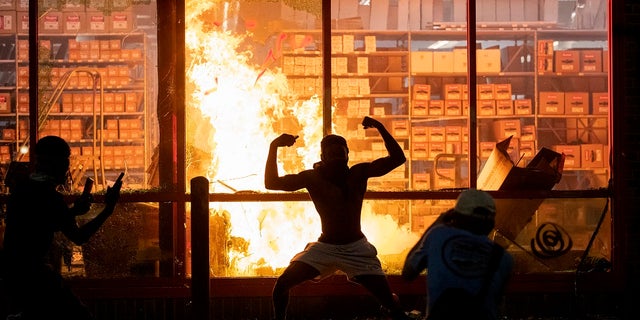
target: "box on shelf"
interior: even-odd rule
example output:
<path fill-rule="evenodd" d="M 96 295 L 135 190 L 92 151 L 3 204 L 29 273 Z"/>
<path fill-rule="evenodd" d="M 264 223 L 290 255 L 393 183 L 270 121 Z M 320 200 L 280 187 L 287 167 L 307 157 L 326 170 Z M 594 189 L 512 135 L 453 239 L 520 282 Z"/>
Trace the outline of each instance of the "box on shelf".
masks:
<path fill-rule="evenodd" d="M 444 100 L 429 100 L 428 115 L 432 116 L 437 115 L 444 115 Z"/>
<path fill-rule="evenodd" d="M 484 190 L 508 190 L 512 191 L 525 190 L 550 190 L 561 180 L 563 168 L 563 159 L 562 155 L 548 148 L 542 148 L 525 167 L 519 167 L 514 164 L 507 151 L 511 139 L 506 139 L 496 144 L 496 145 L 479 174 L 477 188 Z M 544 199 L 496 199 L 496 222 L 495 229 L 499 231 L 502 236 L 513 241 L 530 220 Z"/>
<path fill-rule="evenodd" d="M 73 34 L 82 33 L 86 32 L 87 24 L 86 20 L 86 16 L 84 12 L 63 12 L 63 32 L 69 34 Z"/>
<path fill-rule="evenodd" d="M 545 40 L 538 40 L 537 43 L 537 56 L 553 56 L 554 54 L 553 40 L 547 39 L 543 39 Z"/>
<path fill-rule="evenodd" d="M 87 28 L 87 32 L 92 33 L 107 33 L 111 32 L 110 27 L 109 17 L 102 12 L 98 11 L 87 11 L 86 14 Z"/>
<path fill-rule="evenodd" d="M 440 154 L 444 154 L 446 151 L 446 143 L 444 142 L 429 142 L 428 145 L 429 150 L 428 155 L 429 159 L 433 159 Z"/>
<path fill-rule="evenodd" d="M 412 106 L 411 113 L 414 116 L 424 116 L 428 115 L 429 109 L 429 100 L 413 100 L 411 106 Z"/>
<path fill-rule="evenodd" d="M 581 145 L 555 145 L 551 148 L 557 152 L 563 154 L 565 158 L 564 163 L 564 168 L 570 169 L 577 168 L 581 168 Z"/>
<path fill-rule="evenodd" d="M 544 91 L 539 93 L 539 106 L 540 108 L 539 113 L 543 115 L 559 115 L 565 113 L 565 105 L 564 92 L 552 92 Z"/>
<path fill-rule="evenodd" d="M 413 99 L 420 100 L 430 100 L 431 96 L 431 86 L 428 84 L 414 84 L 413 87 Z"/>
<path fill-rule="evenodd" d="M 602 168 L 605 162 L 604 155 L 604 148 L 603 144 L 580 144 L 581 150 L 581 163 L 583 168 Z"/>
<path fill-rule="evenodd" d="M 521 136 L 521 124 L 519 119 L 506 119 L 502 120 L 495 120 L 493 123 L 493 127 L 494 135 L 496 139 L 501 140 L 511 137 L 518 138 Z"/>
<path fill-rule="evenodd" d="M 494 90 L 495 88 L 493 84 L 478 84 L 477 87 L 477 96 L 479 100 L 491 100 L 496 99 L 495 97 Z"/>
<path fill-rule="evenodd" d="M 478 73 L 497 73 L 501 72 L 500 49 L 480 49 L 476 50 L 477 60 L 477 64 L 476 69 Z"/>
<path fill-rule="evenodd" d="M 592 114 L 603 115 L 604 115 L 608 114 L 609 110 L 609 97 L 608 92 L 595 92 L 593 93 L 592 94 Z"/>
<path fill-rule="evenodd" d="M 433 57 L 434 53 L 431 51 L 412 51 L 410 57 L 410 64 L 412 73 L 429 73 L 433 72 Z"/>
<path fill-rule="evenodd" d="M 496 100 L 496 114 L 499 115 L 512 115 L 514 114 L 514 110 L 513 101 L 510 99 L 506 100 Z"/>
<path fill-rule="evenodd" d="M 430 182 L 431 178 L 430 174 L 426 173 L 413 173 L 412 176 L 412 185 L 414 190 L 429 190 L 431 186 Z"/>
<path fill-rule="evenodd" d="M 511 100 L 512 98 L 512 87 L 510 83 L 503 83 L 505 84 L 499 83 L 501 84 L 494 84 L 494 93 L 495 99 L 500 100 Z"/>
<path fill-rule="evenodd" d="M 484 116 L 492 116 L 496 114 L 496 111 L 495 100 L 477 100 L 478 107 L 477 108 L 477 115 Z"/>
<path fill-rule="evenodd" d="M 576 73 L 580 71 L 580 51 L 576 50 L 561 50 L 555 51 L 554 62 L 554 71 L 560 73 Z"/>
<path fill-rule="evenodd" d="M 439 126 L 430 126 L 428 130 L 429 130 L 429 135 L 428 140 L 431 142 L 444 142 L 445 140 L 446 134 L 445 127 Z"/>
<path fill-rule="evenodd" d="M 424 126 L 412 126 L 411 131 L 412 142 L 427 142 L 429 139 L 429 132 L 428 127 Z"/>
<path fill-rule="evenodd" d="M 537 67 L 537 71 L 543 73 L 549 73 L 554 71 L 554 60 L 552 56 L 550 57 L 545 56 L 541 57 L 540 56 L 536 59 L 538 60 Z"/>
<path fill-rule="evenodd" d="M 535 141 L 536 139 L 536 126 L 534 125 L 522 125 L 521 128 L 520 142 L 527 141 Z"/>
<path fill-rule="evenodd" d="M 445 141 L 448 142 L 461 142 L 462 140 L 462 128 L 464 127 L 458 126 L 445 126 Z M 452 153 L 454 152 L 449 152 Z"/>
<path fill-rule="evenodd" d="M 603 66 L 602 62 L 603 58 L 602 50 L 588 50 L 584 49 L 580 51 L 580 72 L 602 72 Z"/>
<path fill-rule="evenodd" d="M 58 34 L 63 32 L 63 20 L 61 12 L 56 12 L 50 11 L 43 14 L 38 20 L 39 21 L 38 26 L 38 32 L 46 34 Z"/>
<path fill-rule="evenodd" d="M 428 158 L 429 147 L 429 143 L 425 142 L 412 142 L 411 145 L 411 158 L 414 160 L 427 160 Z"/>
<path fill-rule="evenodd" d="M 519 115 L 528 115 L 532 114 L 532 106 L 531 99 L 517 99 L 513 101 L 514 109 L 514 114 Z"/>
<path fill-rule="evenodd" d="M 17 28 L 16 21 L 16 15 L 15 11 L 0 11 L 0 34 L 5 34 L 16 33 Z"/>
<path fill-rule="evenodd" d="M 10 93 L 0 93 L 0 113 L 10 113 L 11 111 L 11 97 Z"/>
<path fill-rule="evenodd" d="M 451 70 L 455 73 L 466 73 L 467 71 L 467 49 L 465 48 L 454 48 L 453 51 L 453 70 Z"/>
<path fill-rule="evenodd" d="M 433 73 L 452 73 L 454 61 L 453 51 L 433 51 Z"/>
<path fill-rule="evenodd" d="M 391 129 L 392 127 L 392 133 L 394 137 L 406 137 L 408 136 L 409 126 L 409 121 L 407 120 L 392 120 L 392 124 Z"/>
<path fill-rule="evenodd" d="M 535 145 L 535 141 L 524 141 L 520 138 L 519 145 L 519 151 L 521 156 L 525 159 L 530 159 L 534 157 L 536 150 Z"/>
<path fill-rule="evenodd" d="M 463 89 L 462 84 L 450 83 L 449 84 L 445 84 L 444 89 L 444 99 L 447 100 L 459 100 L 463 99 L 462 95 Z"/>
<path fill-rule="evenodd" d="M 450 116 L 461 116 L 462 114 L 462 100 L 445 100 L 445 115 Z"/>
<path fill-rule="evenodd" d="M 564 92 L 565 100 L 565 113 L 569 115 L 584 115 L 589 114 L 589 92 Z"/>

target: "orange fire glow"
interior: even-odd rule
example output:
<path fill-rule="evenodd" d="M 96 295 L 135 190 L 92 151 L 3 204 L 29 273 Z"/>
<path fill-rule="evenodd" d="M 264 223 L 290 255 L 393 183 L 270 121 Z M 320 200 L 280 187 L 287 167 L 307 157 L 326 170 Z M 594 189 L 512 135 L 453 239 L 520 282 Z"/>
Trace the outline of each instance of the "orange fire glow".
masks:
<path fill-rule="evenodd" d="M 243 42 L 252 35 L 225 30 L 225 22 L 232 18 L 226 14 L 218 14 L 220 3 L 190 0 L 186 4 L 187 79 L 189 90 L 186 94 L 188 108 L 199 111 L 202 116 L 195 121 L 197 126 L 208 127 L 211 134 L 205 137 L 197 134 L 190 135 L 187 143 L 212 152 L 206 175 L 211 183 L 210 192 L 265 191 L 263 181 L 264 166 L 270 142 L 281 133 L 286 132 L 300 136 L 293 148 L 282 148 L 279 161 L 280 173 L 294 173 L 310 167 L 319 160 L 319 147 L 323 132 L 321 99 L 316 96 L 300 103 L 290 88 L 286 77 L 276 64 L 254 63 L 252 51 L 242 49 Z M 227 246 L 226 274 L 213 274 L 217 276 L 242 276 L 275 275 L 288 265 L 289 259 L 309 242 L 317 239 L 321 229 L 319 219 L 311 202 L 277 202 L 245 203 L 211 203 L 211 215 L 224 214 L 229 221 L 229 235 L 235 239 L 243 239 L 244 246 Z M 412 234 L 407 226 L 398 226 L 389 215 L 374 215 L 366 205 L 363 214 L 363 228 L 370 241 L 376 245 L 381 256 L 398 256 L 417 240 L 418 235 Z M 387 266 L 399 264 L 395 262 L 384 262 Z"/>

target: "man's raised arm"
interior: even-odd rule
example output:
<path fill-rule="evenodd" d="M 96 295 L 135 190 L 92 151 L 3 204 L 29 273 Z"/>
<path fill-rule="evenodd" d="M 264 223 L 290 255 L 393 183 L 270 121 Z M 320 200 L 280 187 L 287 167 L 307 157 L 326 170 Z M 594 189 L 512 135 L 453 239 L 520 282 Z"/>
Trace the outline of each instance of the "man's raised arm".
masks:
<path fill-rule="evenodd" d="M 266 162 L 265 169 L 265 174 L 264 178 L 265 188 L 273 190 L 288 190 L 285 185 L 283 179 L 279 176 L 277 164 L 277 151 L 278 147 L 285 146 L 292 146 L 295 142 L 298 136 L 294 136 L 289 134 L 282 134 L 271 142 Z"/>

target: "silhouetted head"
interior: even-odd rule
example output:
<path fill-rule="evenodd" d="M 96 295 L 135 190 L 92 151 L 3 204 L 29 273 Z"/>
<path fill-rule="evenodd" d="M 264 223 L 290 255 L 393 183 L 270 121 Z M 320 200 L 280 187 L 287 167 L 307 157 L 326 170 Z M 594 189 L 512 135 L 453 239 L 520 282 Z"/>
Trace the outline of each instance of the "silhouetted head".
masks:
<path fill-rule="evenodd" d="M 321 142 L 321 160 L 326 163 L 335 161 L 344 162 L 345 166 L 348 161 L 348 155 L 349 151 L 346 140 L 342 136 L 331 134 L 324 137 Z"/>
<path fill-rule="evenodd" d="M 56 183 L 61 184 L 66 183 L 66 176 L 69 169 L 69 164 L 70 148 L 66 141 L 59 137 L 55 136 L 47 136 L 40 139 L 35 146 L 35 154 L 36 172 L 48 175 L 54 178 Z"/>
<path fill-rule="evenodd" d="M 462 192 L 457 199 L 452 214 L 452 218 L 456 226 L 477 234 L 488 234 L 494 228 L 495 224 L 496 207 L 495 202 L 489 193 L 481 190 L 473 189 L 469 189 Z"/>

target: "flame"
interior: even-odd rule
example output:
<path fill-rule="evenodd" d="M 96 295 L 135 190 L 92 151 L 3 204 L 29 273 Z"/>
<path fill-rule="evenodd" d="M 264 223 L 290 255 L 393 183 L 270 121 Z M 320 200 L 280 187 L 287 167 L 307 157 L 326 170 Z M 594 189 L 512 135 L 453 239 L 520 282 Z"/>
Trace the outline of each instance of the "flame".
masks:
<path fill-rule="evenodd" d="M 319 158 L 323 128 L 321 99 L 316 96 L 300 103 L 290 88 L 286 77 L 274 62 L 278 59 L 285 34 L 280 34 L 274 48 L 264 60 L 255 64 L 251 50 L 243 49 L 246 40 L 252 36 L 248 33 L 237 33 L 227 29 L 234 18 L 227 12 L 234 6 L 212 2 L 188 0 L 186 4 L 187 31 L 185 35 L 187 51 L 187 109 L 198 110 L 202 116 L 192 120 L 195 128 L 208 127 L 210 135 L 204 136 L 195 130 L 188 137 L 188 143 L 209 151 L 211 160 L 206 169 L 206 177 L 212 182 L 210 192 L 235 192 L 247 190 L 265 191 L 263 181 L 264 166 L 270 142 L 286 130 L 300 130 L 292 133 L 300 136 L 293 148 L 281 148 L 278 166 L 281 173 L 294 173 L 311 167 Z M 233 246 L 222 243 L 227 253 L 227 272 L 215 275 L 240 276 L 275 275 L 287 266 L 291 257 L 303 249 L 307 242 L 315 241 L 321 229 L 318 216 L 311 202 L 264 203 L 214 203 L 211 208 L 212 216 L 226 212 L 229 225 L 229 237 L 242 240 L 243 245 Z M 366 213 L 369 240 L 377 242 L 380 253 L 399 253 L 418 239 L 404 228 L 389 223 L 391 216 L 380 216 Z M 399 239 L 401 243 L 389 243 L 388 239 Z M 380 245 L 389 244 L 389 248 Z"/>

